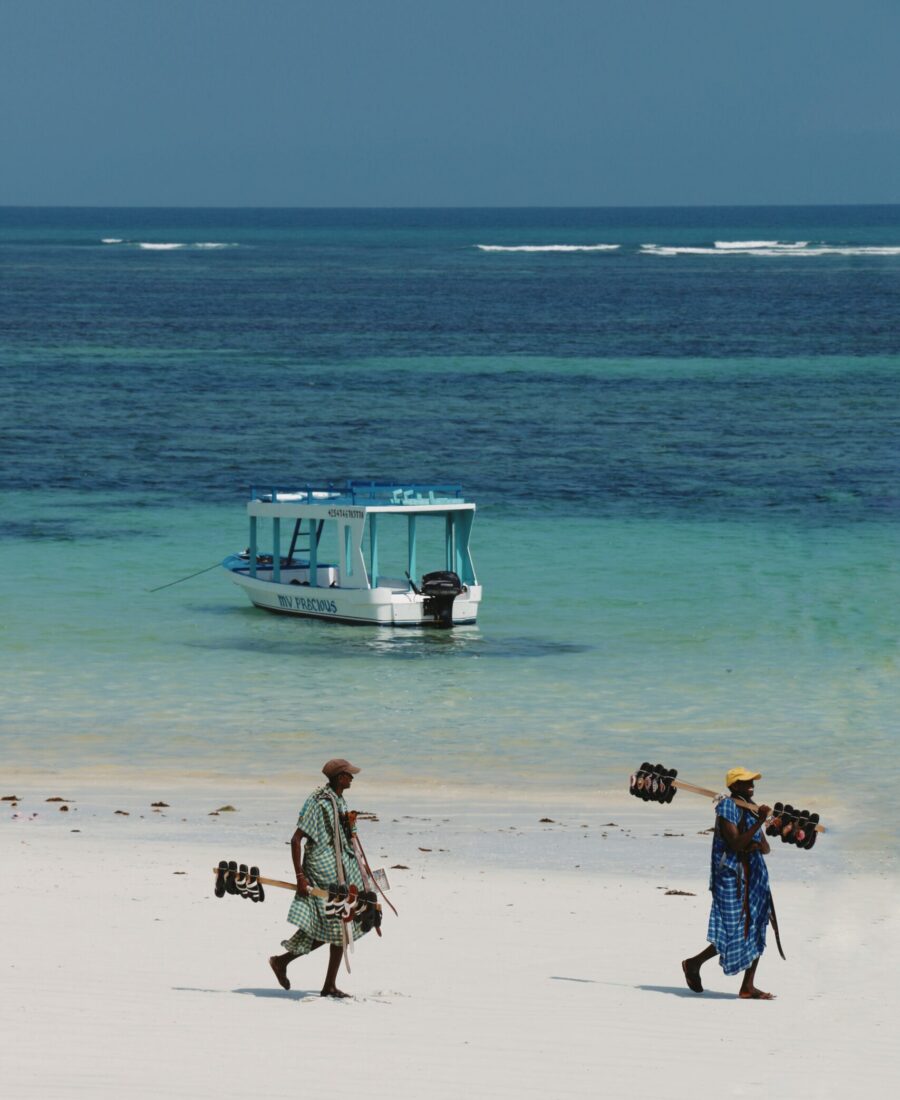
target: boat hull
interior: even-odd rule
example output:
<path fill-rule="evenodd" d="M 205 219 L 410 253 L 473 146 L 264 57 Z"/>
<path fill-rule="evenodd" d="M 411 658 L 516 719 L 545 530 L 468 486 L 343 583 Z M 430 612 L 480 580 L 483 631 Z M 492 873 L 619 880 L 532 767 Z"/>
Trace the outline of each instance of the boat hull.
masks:
<path fill-rule="evenodd" d="M 234 570 L 226 565 L 226 570 L 237 585 L 242 588 L 254 606 L 278 614 L 367 625 L 422 627 L 447 625 L 425 612 L 426 597 L 408 590 L 385 587 L 354 589 L 334 587 L 319 588 L 250 577 L 248 573 Z M 452 607 L 452 626 L 475 624 L 482 593 L 481 586 L 473 585 L 466 588 L 454 601 Z"/>

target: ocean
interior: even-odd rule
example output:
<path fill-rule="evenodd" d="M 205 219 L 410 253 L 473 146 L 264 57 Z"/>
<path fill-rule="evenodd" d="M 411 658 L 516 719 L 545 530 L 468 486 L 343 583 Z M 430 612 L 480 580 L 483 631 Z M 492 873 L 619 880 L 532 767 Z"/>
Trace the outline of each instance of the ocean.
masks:
<path fill-rule="evenodd" d="M 900 207 L 428 210 L 0 209 L 0 400 L 4 545 L 0 773 L 171 774 L 259 779 L 305 775 L 326 756 L 347 755 L 383 781 L 438 781 L 503 791 L 622 789 L 643 759 L 677 768 L 688 781 L 720 788 L 724 771 L 739 762 L 763 772 L 759 797 L 822 800 L 847 818 L 867 819 L 875 778 L 897 773 L 898 403 L 900 352 Z M 471 544 L 485 599 L 477 627 L 412 633 L 287 619 L 253 609 L 215 563 L 245 545 L 248 487 L 350 478 L 459 483 L 479 507 Z"/>

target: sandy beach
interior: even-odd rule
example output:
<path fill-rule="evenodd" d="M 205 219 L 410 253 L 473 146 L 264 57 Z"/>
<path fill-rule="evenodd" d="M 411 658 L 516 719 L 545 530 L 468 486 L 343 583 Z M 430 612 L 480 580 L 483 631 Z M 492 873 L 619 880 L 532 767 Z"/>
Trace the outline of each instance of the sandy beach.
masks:
<path fill-rule="evenodd" d="M 338 981 L 354 998 L 340 1003 L 318 997 L 325 959 L 317 954 L 291 965 L 292 990 L 278 989 L 265 962 L 286 935 L 289 892 L 269 888 L 265 904 L 214 896 L 212 866 L 224 857 L 257 864 L 269 877 L 292 877 L 288 847 L 300 796 L 283 789 L 212 784 L 99 787 L 55 778 L 0 792 L 19 799 L 0 803 L 0 849 L 8 884 L 0 941 L 2 1047 L 0 1065 L 5 1094 L 18 1097 L 291 1096 L 306 1088 L 345 1087 L 376 1097 L 693 1096 L 707 1088 L 732 1097 L 771 1092 L 821 1097 L 871 1094 L 900 1071 L 895 1022 L 900 1004 L 895 981 L 900 926 L 897 881 L 891 869 L 851 851 L 838 830 L 808 854 L 778 845 L 768 860 L 788 963 L 779 960 L 772 940 L 758 972 L 759 985 L 778 994 L 775 1003 L 743 1003 L 714 961 L 705 967 L 702 997 L 685 989 L 678 962 L 703 947 L 706 927 L 710 808 L 699 799 L 661 808 L 602 793 L 574 804 L 558 798 L 494 801 L 437 789 L 418 793 L 358 786 L 352 803 L 378 816 L 360 827 L 372 864 L 388 868 L 399 918 L 386 913 L 383 938 L 365 937 Z"/>

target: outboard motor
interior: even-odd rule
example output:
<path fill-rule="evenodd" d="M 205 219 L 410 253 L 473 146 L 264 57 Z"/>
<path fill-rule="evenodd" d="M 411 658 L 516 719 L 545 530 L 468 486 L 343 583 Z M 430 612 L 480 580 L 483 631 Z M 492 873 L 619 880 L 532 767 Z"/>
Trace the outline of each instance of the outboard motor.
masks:
<path fill-rule="evenodd" d="M 435 625 L 447 628 L 452 626 L 454 600 L 464 590 L 458 574 L 450 571 L 436 571 L 423 575 L 421 593 L 425 596 L 424 607 L 424 614 L 434 616 Z"/>

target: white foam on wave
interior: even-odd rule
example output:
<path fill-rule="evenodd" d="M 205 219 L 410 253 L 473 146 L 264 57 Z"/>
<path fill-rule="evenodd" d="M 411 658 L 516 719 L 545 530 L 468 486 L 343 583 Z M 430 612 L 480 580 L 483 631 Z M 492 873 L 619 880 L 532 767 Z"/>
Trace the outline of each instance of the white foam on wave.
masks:
<path fill-rule="evenodd" d="M 689 255 L 725 255 L 729 253 L 713 248 L 704 247 L 672 246 L 661 246 L 654 244 L 641 244 L 641 253 L 652 255 L 666 256 Z"/>
<path fill-rule="evenodd" d="M 119 244 L 124 243 L 123 239 L 119 238 L 103 238 L 100 243 L 107 244 Z"/>
<path fill-rule="evenodd" d="M 661 246 L 654 244 L 643 244 L 640 249 L 643 254 L 660 256 L 699 255 L 776 257 L 793 256 L 818 257 L 831 255 L 850 256 L 891 256 L 900 255 L 900 246 L 837 246 L 821 245 L 809 246 L 808 242 L 783 243 L 779 242 L 727 242 L 724 248 L 721 242 L 716 242 L 715 247 L 673 246 Z"/>
<path fill-rule="evenodd" d="M 181 242 L 137 242 L 137 247 L 148 250 L 165 251 L 185 249 L 216 250 L 238 247 L 235 242 L 224 242 L 202 241 L 193 243 Z"/>
<path fill-rule="evenodd" d="M 568 244 L 534 245 L 504 246 L 496 245 L 478 244 L 474 246 L 482 251 L 493 252 L 580 252 L 611 251 L 618 250 L 621 246 L 617 244 L 574 245 Z"/>
<path fill-rule="evenodd" d="M 775 240 L 751 240 L 749 241 L 714 241 L 715 249 L 727 250 L 754 251 L 760 249 L 794 250 L 807 248 L 809 241 L 783 242 Z"/>
<path fill-rule="evenodd" d="M 822 245 L 804 249 L 796 254 L 803 255 L 818 256 L 825 255 L 858 256 L 893 256 L 900 255 L 900 246 L 826 246 Z"/>

